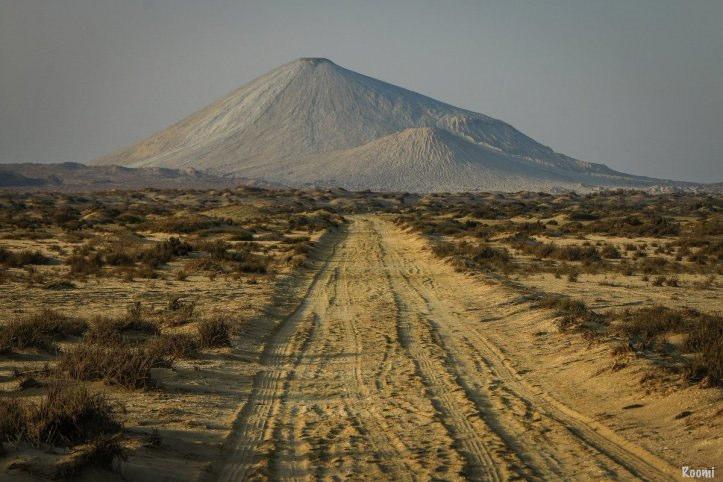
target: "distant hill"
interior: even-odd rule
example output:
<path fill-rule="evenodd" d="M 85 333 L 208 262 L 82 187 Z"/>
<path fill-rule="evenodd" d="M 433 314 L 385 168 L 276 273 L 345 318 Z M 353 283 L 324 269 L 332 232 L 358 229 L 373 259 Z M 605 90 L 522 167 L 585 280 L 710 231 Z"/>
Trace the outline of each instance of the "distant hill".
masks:
<path fill-rule="evenodd" d="M 535 190 L 574 189 L 582 191 L 609 187 L 689 187 L 693 185 L 624 174 L 599 164 L 582 161 L 557 153 L 520 132 L 508 124 L 485 115 L 455 107 L 411 91 L 350 71 L 322 58 L 302 58 L 282 66 L 243 86 L 236 91 L 174 125 L 129 148 L 97 160 L 94 164 L 151 167 L 189 168 L 223 174 L 230 174 L 293 186 L 334 186 L 350 189 L 370 189 L 394 191 Z"/>
<path fill-rule="evenodd" d="M 162 168 L 144 168 L 140 169 L 117 166 L 86 166 L 82 164 L 67 162 L 68 163 L 50 164 L 20 163 L 16 164 L 0 164 L 0 188 L 57 190 L 70 191 L 87 191 L 111 189 L 133 189 L 149 187 L 158 188 L 195 188 L 199 189 L 229 187 L 242 183 L 242 179 L 214 175 L 193 170 L 185 170 Z"/>

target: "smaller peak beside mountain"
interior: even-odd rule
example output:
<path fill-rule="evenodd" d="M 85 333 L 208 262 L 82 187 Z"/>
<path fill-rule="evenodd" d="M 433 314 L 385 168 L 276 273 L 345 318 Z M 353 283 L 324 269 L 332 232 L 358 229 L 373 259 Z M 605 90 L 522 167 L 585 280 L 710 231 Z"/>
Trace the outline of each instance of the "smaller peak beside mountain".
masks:
<path fill-rule="evenodd" d="M 420 127 L 414 127 L 405 129 L 392 135 L 411 141 L 418 142 L 435 142 L 439 141 L 443 142 L 454 141 L 463 141 L 458 137 L 445 129 L 435 126 L 424 126 Z"/>

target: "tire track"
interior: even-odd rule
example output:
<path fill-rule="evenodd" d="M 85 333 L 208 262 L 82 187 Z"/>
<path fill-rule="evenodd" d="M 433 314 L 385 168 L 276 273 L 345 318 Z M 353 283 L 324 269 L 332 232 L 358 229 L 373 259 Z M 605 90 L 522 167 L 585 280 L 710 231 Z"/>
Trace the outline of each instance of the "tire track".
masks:
<path fill-rule="evenodd" d="M 312 280 L 302 301 L 290 316 L 285 319 L 264 349 L 260 361 L 264 368 L 254 378 L 253 386 L 249 399 L 239 414 L 228 450 L 230 453 L 221 469 L 217 480 L 225 482 L 230 481 L 245 480 L 250 476 L 249 471 L 257 465 L 263 442 L 269 438 L 281 401 L 281 395 L 288 386 L 288 380 L 292 373 L 293 365 L 299 363 L 312 337 L 313 318 L 308 315 L 319 285 L 328 281 L 330 275 L 330 264 L 336 253 L 337 246 L 335 243 L 330 254 Z M 288 358 L 294 357 L 294 362 L 290 365 Z"/>
<path fill-rule="evenodd" d="M 518 375 L 504 354 L 486 336 L 480 318 L 524 307 L 511 294 L 508 306 L 474 303 L 474 283 L 421 252 L 411 236 L 374 217 L 357 217 L 329 252 L 309 284 L 303 299 L 281 324 L 262 351 L 260 370 L 227 444 L 227 455 L 217 480 L 230 481 L 254 479 L 291 480 L 550 480 L 583 480 L 609 478 L 664 480 L 670 475 L 664 463 L 600 424 L 583 416 Z"/>
<path fill-rule="evenodd" d="M 474 480 L 503 480 L 504 473 L 499 469 L 508 466 L 508 462 L 494 458 L 487 445 L 498 445 L 498 440 L 490 440 L 490 434 L 479 418 L 473 414 L 475 410 L 469 400 L 459 396 L 459 388 L 439 364 L 439 359 L 430 352 L 428 343 L 424 343 L 418 331 L 421 316 L 414 308 L 406 303 L 401 294 L 402 288 L 387 260 L 388 256 L 381 235 L 373 225 L 369 225 L 369 230 L 374 233 L 381 256 L 381 260 L 389 287 L 394 295 L 397 314 L 397 324 L 399 340 L 414 362 L 432 400 L 451 436 L 455 441 L 467 463 L 465 471 L 467 476 Z"/>
<path fill-rule="evenodd" d="M 404 257 L 398 245 L 390 248 L 398 264 L 400 276 L 422 305 L 418 308 L 429 314 L 430 328 L 436 333 L 436 339 L 448 358 L 447 364 L 470 396 L 478 405 L 489 405 L 490 398 L 499 398 L 493 405 L 498 415 L 506 415 L 506 419 L 520 417 L 512 411 L 505 409 L 510 403 L 503 403 L 499 394 L 480 390 L 484 372 L 492 374 L 507 395 L 515 398 L 525 408 L 522 423 L 528 433 L 532 427 L 540 432 L 532 441 L 548 440 L 546 445 L 535 445 L 539 450 L 530 450 L 530 443 L 516 449 L 519 454 L 523 447 L 535 474 L 561 474 L 571 472 L 579 475 L 589 468 L 592 476 L 621 476 L 657 480 L 674 480 L 674 471 L 668 464 L 641 448 L 627 441 L 605 426 L 582 415 L 539 389 L 528 384 L 516 373 L 496 346 L 483 336 L 477 323 L 471 323 L 465 316 L 462 302 L 457 310 L 447 300 L 454 300 L 457 296 L 448 289 L 443 293 L 433 274 L 421 272 L 417 260 Z M 544 417 L 535 427 L 525 422 L 531 409 Z M 513 445 L 512 434 L 500 434 Z M 565 449 L 546 453 L 545 447 Z M 525 441 L 526 434 L 518 433 L 519 441 Z M 405 274 L 402 266 L 415 276 Z M 376 225 L 376 229 L 387 229 Z M 469 361 L 476 360 L 476 365 Z"/>

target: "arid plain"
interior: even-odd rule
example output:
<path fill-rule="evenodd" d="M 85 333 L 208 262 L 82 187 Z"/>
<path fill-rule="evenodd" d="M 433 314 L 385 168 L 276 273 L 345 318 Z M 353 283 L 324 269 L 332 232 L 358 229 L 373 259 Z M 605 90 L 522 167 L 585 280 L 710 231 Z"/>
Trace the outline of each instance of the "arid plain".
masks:
<path fill-rule="evenodd" d="M 0 480 L 163 480 L 676 480 L 684 467 L 721 466 L 723 343 L 721 264 L 723 227 L 720 195 L 613 191 L 589 194 L 406 194 L 238 187 L 212 190 L 119 190 L 88 193 L 10 192 L 0 194 L 0 388 L 0 431 L 3 447 Z"/>

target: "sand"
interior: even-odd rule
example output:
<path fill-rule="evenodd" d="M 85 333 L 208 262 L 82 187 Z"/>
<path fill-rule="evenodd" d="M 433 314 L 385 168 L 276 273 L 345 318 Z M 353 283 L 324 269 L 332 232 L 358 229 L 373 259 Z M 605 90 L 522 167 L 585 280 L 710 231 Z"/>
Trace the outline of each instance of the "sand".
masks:
<path fill-rule="evenodd" d="M 486 480 L 543 479 L 590 480 L 613 479 L 676 480 L 682 465 L 720 466 L 723 441 L 720 436 L 720 390 L 693 387 L 671 393 L 645 392 L 637 381 L 644 366 L 636 365 L 617 371 L 610 370 L 609 346 L 592 346 L 580 337 L 556 332 L 551 311 L 532 308 L 526 293 L 487 278 L 459 273 L 430 253 L 425 241 L 377 217 L 361 217 L 336 234 L 325 254 L 320 255 L 312 277 L 297 286 L 304 294 L 292 310 L 276 313 L 281 317 L 263 352 L 248 400 L 242 405 L 219 460 L 211 466 L 204 480 L 274 479 L 279 480 L 339 479 L 344 480 Z M 683 409 L 692 412 L 692 417 L 676 418 Z"/>

